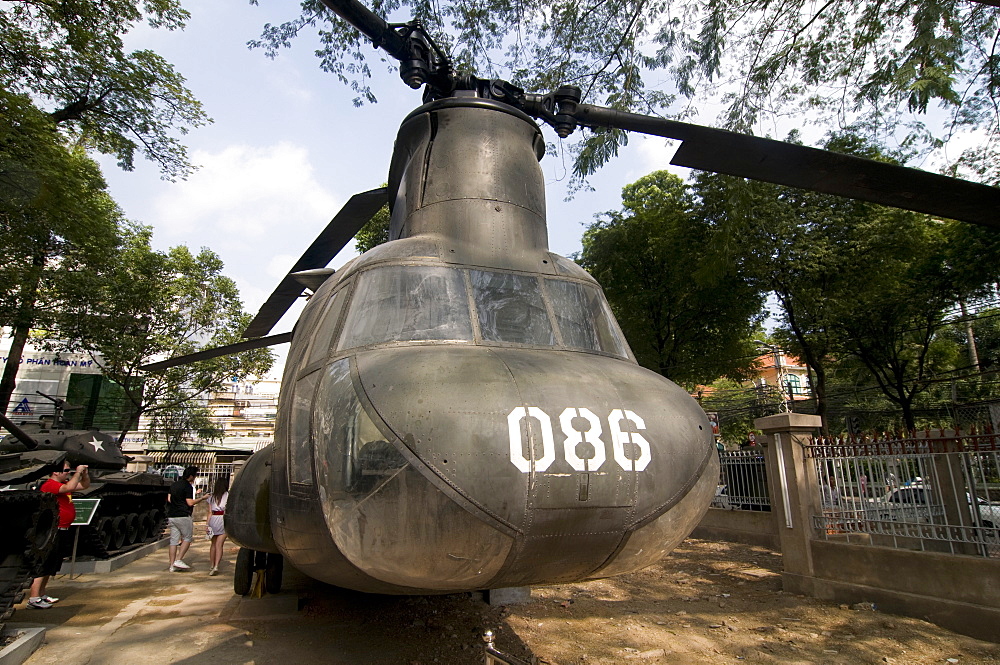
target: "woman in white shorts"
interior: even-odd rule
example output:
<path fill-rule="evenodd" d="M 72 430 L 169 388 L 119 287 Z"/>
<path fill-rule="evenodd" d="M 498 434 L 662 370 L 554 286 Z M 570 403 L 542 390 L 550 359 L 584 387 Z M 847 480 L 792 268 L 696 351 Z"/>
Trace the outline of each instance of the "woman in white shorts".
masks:
<path fill-rule="evenodd" d="M 210 549 L 210 557 L 211 569 L 208 575 L 213 576 L 218 574 L 218 568 L 221 562 L 226 534 L 224 526 L 224 516 L 229 494 L 229 477 L 221 477 L 216 480 L 212 494 L 208 498 L 209 513 L 206 531 L 211 540 Z"/>

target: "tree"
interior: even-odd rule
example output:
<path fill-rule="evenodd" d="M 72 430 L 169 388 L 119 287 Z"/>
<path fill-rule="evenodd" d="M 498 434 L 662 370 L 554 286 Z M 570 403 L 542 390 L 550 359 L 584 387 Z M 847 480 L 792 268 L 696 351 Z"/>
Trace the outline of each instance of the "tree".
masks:
<path fill-rule="evenodd" d="M 963 369 L 968 368 L 956 382 L 955 395 L 963 401 L 976 401 L 995 398 L 1000 395 L 1000 382 L 997 378 L 1000 367 L 1000 309 L 994 307 L 984 309 L 960 317 L 960 321 L 948 329 L 945 334 L 957 344 L 964 351 L 963 358 L 968 358 L 967 362 L 959 364 Z M 968 351 L 975 347 L 975 364 Z"/>
<path fill-rule="evenodd" d="M 766 341 L 804 360 L 813 375 L 812 387 L 818 398 L 819 415 L 824 415 L 825 365 L 829 350 L 829 342 L 824 340 L 823 311 L 830 302 L 825 296 L 828 287 L 827 277 L 834 276 L 821 253 L 816 251 L 816 241 L 809 242 L 808 232 L 817 222 L 822 226 L 833 209 L 822 204 L 846 200 L 816 195 L 807 204 L 799 198 L 810 193 L 713 173 L 699 172 L 692 187 L 700 203 L 699 213 L 705 220 L 721 229 L 728 242 L 715 248 L 738 261 L 744 275 L 762 291 L 772 293 L 781 309 L 774 314 L 786 325 L 773 332 L 774 339 Z M 798 292 L 807 289 L 818 291 L 807 296 Z M 813 307 L 809 311 L 801 304 L 804 299 Z M 833 229 L 841 219 L 830 219 Z"/>
<path fill-rule="evenodd" d="M 914 400 L 932 385 L 933 379 L 955 368 L 953 348 L 942 335 L 948 311 L 963 295 L 956 292 L 947 267 L 942 263 L 944 244 L 943 225 L 920 215 L 894 210 L 884 209 L 863 232 L 847 250 L 848 259 L 862 269 L 856 273 L 858 281 L 864 283 L 849 300 L 842 301 L 831 327 L 837 339 L 839 352 L 851 354 L 863 364 L 885 395 L 901 409 L 905 428 L 913 429 L 916 425 L 913 410 Z"/>
<path fill-rule="evenodd" d="M 985 371 L 996 372 L 1000 369 L 1000 308 L 993 308 L 979 312 L 972 324 L 977 346 L 979 364 L 981 369 Z M 967 342 L 967 340 L 960 337 L 961 342 Z"/>
<path fill-rule="evenodd" d="M 734 244 L 751 254 L 743 263 L 762 288 L 773 293 L 780 307 L 775 337 L 781 347 L 802 359 L 810 369 L 817 410 L 828 427 L 827 397 L 829 373 L 847 367 L 848 354 L 858 361 L 848 374 L 877 383 L 886 396 L 903 411 L 904 419 L 912 428 L 914 401 L 928 389 L 938 373 L 953 369 L 952 356 L 940 335 L 948 309 L 964 297 L 982 290 L 995 273 L 995 266 L 955 260 L 961 253 L 953 242 L 968 235 L 964 225 L 929 220 L 926 216 L 844 198 L 713 174 L 698 174 L 694 190 L 702 200 L 703 212 L 740 241 Z M 831 136 L 826 148 L 881 161 L 896 160 L 854 133 Z"/>
<path fill-rule="evenodd" d="M 187 14 L 176 0 L 53 3 L 42 0 L 24 0 L 0 5 L 0 195 L 0 255 L 3 260 L 1 321 L 13 328 L 12 348 L 0 384 L 0 407 L 7 407 L 29 329 L 47 326 L 56 304 L 94 291 L 80 286 L 102 269 L 115 246 L 120 213 L 107 194 L 97 165 L 85 158 L 85 149 L 115 156 L 122 168 L 131 169 L 138 151 L 157 164 L 166 178 L 186 175 L 190 170 L 185 149 L 170 131 L 184 132 L 208 121 L 200 105 L 183 85 L 184 79 L 164 60 L 150 51 L 125 52 L 121 37 L 143 19 L 153 27 L 180 28 Z"/>
<path fill-rule="evenodd" d="M 182 28 L 188 15 L 177 0 L 53 3 L 42 0 L 22 0 L 0 6 L 0 89 L 6 94 L 29 95 L 39 110 L 45 111 L 66 139 L 117 158 L 122 169 L 131 170 L 137 151 L 158 165 L 165 177 L 185 176 L 191 169 L 184 147 L 171 132 L 184 133 L 209 121 L 200 105 L 184 86 L 184 78 L 167 62 L 151 51 L 126 52 L 121 38 L 139 22 L 170 30 Z"/>
<path fill-rule="evenodd" d="M 747 442 L 749 433 L 760 433 L 754 426 L 754 420 L 777 412 L 780 396 L 775 387 L 767 385 L 757 386 L 746 386 L 728 379 L 723 378 L 714 381 L 699 399 L 700 405 L 708 412 L 718 412 L 721 442 L 731 445 L 738 445 Z"/>
<path fill-rule="evenodd" d="M 251 318 L 243 311 L 234 282 L 221 274 L 222 261 L 205 247 L 196 255 L 182 245 L 164 253 L 151 250 L 149 229 L 134 229 L 119 255 L 117 267 L 102 285 L 103 307 L 98 311 L 76 312 L 64 322 L 68 350 L 89 352 L 106 376 L 122 388 L 132 408 L 131 421 L 123 426 L 122 435 L 142 414 L 156 415 L 166 428 L 180 416 L 190 418 L 200 407 L 200 399 L 233 377 L 262 376 L 273 364 L 272 352 L 265 348 L 174 367 L 158 373 L 145 373 L 140 366 L 156 360 L 241 341 L 241 333 Z"/>
<path fill-rule="evenodd" d="M 694 188 L 701 202 L 701 213 L 724 229 L 735 239 L 733 251 L 746 253 L 742 263 L 747 274 L 764 290 L 772 293 L 780 309 L 775 314 L 779 323 L 773 333 L 777 346 L 804 361 L 810 371 L 812 388 L 816 398 L 816 411 L 827 427 L 827 377 L 836 360 L 837 339 L 832 330 L 844 303 L 852 301 L 854 293 L 867 285 L 862 276 L 867 268 L 867 257 L 848 255 L 847 250 L 854 241 L 852 234 L 881 207 L 868 203 L 723 175 L 703 172 L 696 176 Z M 856 143 L 838 140 L 828 141 L 827 148 L 845 150 L 856 155 L 859 151 Z M 866 157 L 877 157 L 873 150 Z"/>
<path fill-rule="evenodd" d="M 994 48 L 1000 24 L 1000 8 L 963 0 L 894 0 L 860 5 L 846 0 L 769 2 L 726 0 L 648 3 L 641 0 L 515 3 L 498 0 L 427 2 L 420 0 L 395 0 L 371 3 L 378 14 L 419 18 L 451 53 L 460 68 L 483 77 L 505 77 L 528 90 L 545 91 L 567 83 L 582 87 L 585 101 L 643 113 L 664 114 L 680 95 L 691 102 L 711 98 L 726 105 L 720 121 L 729 128 L 751 132 L 763 120 L 798 111 L 834 127 L 863 122 L 873 138 L 889 138 L 900 129 L 908 145 L 934 149 L 960 129 L 981 129 L 985 139 L 961 157 L 970 171 L 985 182 L 995 182 L 999 129 L 995 110 L 1000 104 L 1000 61 Z M 315 28 L 321 41 L 320 66 L 354 89 L 357 104 L 373 101 L 365 39 L 326 9 L 320 0 L 302 0 L 300 16 L 278 25 L 268 25 L 251 46 L 264 48 L 271 57 L 303 31 Z M 577 175 L 592 173 L 628 140 L 621 131 L 593 131 L 578 152 Z M 945 113 L 940 127 L 930 128 L 921 120 L 938 105 Z M 674 113 L 685 117 L 694 113 L 693 104 Z"/>
<path fill-rule="evenodd" d="M 169 450 L 178 449 L 192 433 L 200 441 L 220 441 L 224 435 L 224 429 L 213 419 L 210 410 L 202 406 L 183 401 L 180 395 L 164 395 L 160 401 L 169 402 L 180 401 L 184 404 L 184 408 L 167 408 L 154 411 L 149 418 L 148 429 L 148 437 L 150 441 L 164 440 Z"/>
<path fill-rule="evenodd" d="M 738 273 L 735 265 L 720 263 L 709 249 L 718 231 L 696 215 L 696 203 L 687 186 L 670 173 L 659 170 L 623 188 L 623 211 L 607 213 L 608 218 L 592 224 L 585 233 L 579 261 L 600 283 L 639 363 L 677 382 L 689 385 L 708 383 L 721 376 L 737 379 L 747 377 L 754 357 L 752 339 L 762 319 L 763 295 Z"/>
<path fill-rule="evenodd" d="M 55 132 L 53 123 L 25 97 L 0 91 L 0 272 L 0 325 L 12 328 L 12 344 L 0 383 L 0 409 L 5 411 L 14 388 L 23 348 L 32 329 L 52 329 L 62 311 L 95 302 L 94 280 L 112 265 L 119 242 L 118 227 L 123 215 L 108 194 L 98 165 L 87 157 L 81 148 L 67 148 Z"/>
<path fill-rule="evenodd" d="M 358 252 L 363 253 L 379 245 L 389 241 L 389 235 L 390 213 L 388 205 L 383 205 L 375 214 L 361 229 L 354 237 L 355 243 L 355 247 Z"/>

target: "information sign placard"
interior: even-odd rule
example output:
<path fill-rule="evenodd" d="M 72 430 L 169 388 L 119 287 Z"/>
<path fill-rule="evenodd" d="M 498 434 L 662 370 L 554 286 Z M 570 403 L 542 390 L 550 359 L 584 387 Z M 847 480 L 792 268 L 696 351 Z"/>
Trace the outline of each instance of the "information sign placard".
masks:
<path fill-rule="evenodd" d="M 70 524 L 73 526 L 85 526 L 90 524 L 95 514 L 101 499 L 73 499 L 73 505 L 76 510 L 76 515 L 74 521 Z"/>

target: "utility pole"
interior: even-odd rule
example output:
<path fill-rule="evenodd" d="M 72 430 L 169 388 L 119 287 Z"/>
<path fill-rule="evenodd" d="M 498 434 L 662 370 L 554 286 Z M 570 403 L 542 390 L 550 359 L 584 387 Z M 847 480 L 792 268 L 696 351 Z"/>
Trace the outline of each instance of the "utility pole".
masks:
<path fill-rule="evenodd" d="M 759 346 L 759 351 L 767 351 L 771 353 L 775 367 L 777 384 L 780 398 L 780 406 L 782 412 L 790 412 L 789 399 L 786 392 L 784 370 L 782 362 L 782 352 L 780 348 L 762 340 L 754 340 Z"/>
<path fill-rule="evenodd" d="M 965 324 L 968 343 L 968 350 L 971 364 L 974 372 L 979 372 L 979 360 L 975 337 L 971 319 L 970 320 L 965 302 L 960 300 L 959 302 L 961 314 Z"/>

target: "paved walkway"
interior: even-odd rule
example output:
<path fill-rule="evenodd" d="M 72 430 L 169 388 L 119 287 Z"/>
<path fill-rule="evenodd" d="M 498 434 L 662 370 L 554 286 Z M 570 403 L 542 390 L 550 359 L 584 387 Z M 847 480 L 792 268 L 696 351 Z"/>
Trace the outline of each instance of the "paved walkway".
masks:
<path fill-rule="evenodd" d="M 312 582 L 286 564 L 282 593 L 253 600 L 233 595 L 232 576 L 237 547 L 228 542 L 219 576 L 208 577 L 208 543 L 203 537 L 194 543 L 185 561 L 193 567 L 190 572 L 167 572 L 167 549 L 161 550 L 111 573 L 82 575 L 72 581 L 65 575 L 51 579 L 47 593 L 62 599 L 49 610 L 26 609 L 21 603 L 9 626 L 46 626 L 46 642 L 26 661 L 27 665 L 230 665 L 291 665 L 295 663 L 318 663 L 342 665 L 481 664 L 483 614 L 491 610 L 479 599 L 467 594 L 433 597 L 372 596 Z"/>
<path fill-rule="evenodd" d="M 46 610 L 27 609 L 20 605 L 13 619 L 14 624 L 47 626 L 46 643 L 26 662 L 30 665 L 94 665 L 130 663 L 213 663 L 253 661 L 247 631 L 240 626 L 241 605 L 248 604 L 248 616 L 278 613 L 289 617 L 294 614 L 297 594 L 293 591 L 255 601 L 247 601 L 234 595 L 232 589 L 232 567 L 237 547 L 228 544 L 225 560 L 218 576 L 208 577 L 208 542 L 204 538 L 196 540 L 186 558 L 193 570 L 182 573 L 167 573 L 167 549 L 163 549 L 111 573 L 82 575 L 71 581 L 67 575 L 50 580 L 48 593 L 62 599 L 53 608 Z M 244 654 L 227 653 L 222 659 L 212 652 L 221 647 L 229 651 L 241 642 L 248 651 Z M 226 623 L 224 619 L 236 619 L 235 623 Z"/>

